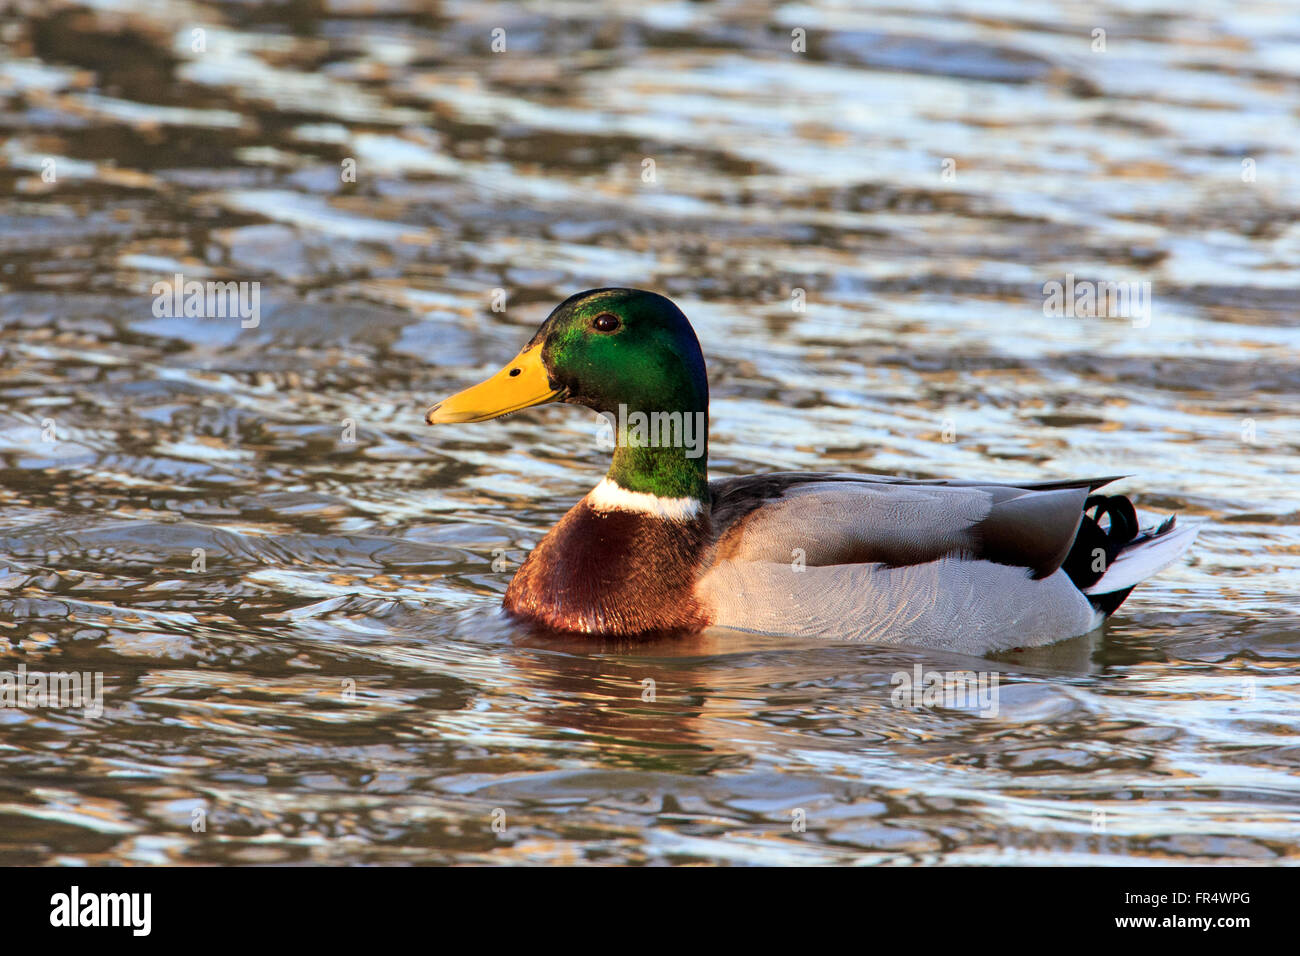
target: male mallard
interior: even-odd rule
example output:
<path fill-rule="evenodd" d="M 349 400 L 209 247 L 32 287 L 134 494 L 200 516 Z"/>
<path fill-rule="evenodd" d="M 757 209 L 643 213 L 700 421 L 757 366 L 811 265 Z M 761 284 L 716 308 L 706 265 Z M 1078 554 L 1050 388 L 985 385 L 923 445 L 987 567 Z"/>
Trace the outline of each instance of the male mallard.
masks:
<path fill-rule="evenodd" d="M 520 353 L 493 377 L 429 408 L 429 424 L 479 422 L 557 400 L 597 410 L 617 426 L 617 444 L 607 476 L 544 537 L 516 574 L 502 603 L 508 612 L 555 630 L 609 636 L 689 631 L 718 626 L 766 633 L 845 638 L 936 647 L 977 654 L 1053 642 L 1090 632 L 1121 604 L 1135 584 L 1172 563 L 1191 545 L 1196 528 L 1174 527 L 1174 519 L 1141 529 L 1126 497 L 1091 494 L 1114 477 L 1012 484 L 822 473 L 781 473 L 707 481 L 708 387 L 705 364 L 694 330 L 677 306 L 661 295 L 636 289 L 608 288 L 580 293 L 559 304 Z"/>

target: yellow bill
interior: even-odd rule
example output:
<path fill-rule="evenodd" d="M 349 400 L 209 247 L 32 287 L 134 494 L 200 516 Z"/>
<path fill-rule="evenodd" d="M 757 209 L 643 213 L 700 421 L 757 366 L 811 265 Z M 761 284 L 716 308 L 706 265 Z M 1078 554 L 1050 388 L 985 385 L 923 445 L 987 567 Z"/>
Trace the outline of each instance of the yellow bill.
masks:
<path fill-rule="evenodd" d="M 486 421 L 528 407 L 554 401 L 562 392 L 552 386 L 541 356 L 541 344 L 526 346 L 510 363 L 484 382 L 466 389 L 431 407 L 426 414 L 426 421 L 430 424 L 464 423 Z"/>

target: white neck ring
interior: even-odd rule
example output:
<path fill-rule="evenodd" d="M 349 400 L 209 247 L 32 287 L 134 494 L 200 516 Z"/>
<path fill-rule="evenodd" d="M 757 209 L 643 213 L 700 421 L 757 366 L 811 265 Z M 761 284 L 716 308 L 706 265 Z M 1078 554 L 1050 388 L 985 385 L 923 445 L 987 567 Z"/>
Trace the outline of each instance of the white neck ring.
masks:
<path fill-rule="evenodd" d="M 701 513 L 702 505 L 699 499 L 692 497 L 669 498 L 641 492 L 635 492 L 625 489 L 610 478 L 606 477 L 585 497 L 588 505 L 598 511 L 631 511 L 665 519 L 683 521 L 693 519 Z"/>

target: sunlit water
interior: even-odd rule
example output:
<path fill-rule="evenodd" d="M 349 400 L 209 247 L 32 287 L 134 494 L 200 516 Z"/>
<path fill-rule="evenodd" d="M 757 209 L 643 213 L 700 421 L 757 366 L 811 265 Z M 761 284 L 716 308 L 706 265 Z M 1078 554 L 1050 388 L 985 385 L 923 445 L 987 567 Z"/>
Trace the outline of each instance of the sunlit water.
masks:
<path fill-rule="evenodd" d="M 102 672 L 105 711 L 0 708 L 0 862 L 941 862 L 952 863 L 1294 861 L 1300 826 L 1298 394 L 1300 227 L 1300 20 L 1293 3 L 989 4 L 622 3 L 596 24 L 587 5 L 335 1 L 295 5 L 51 0 L 0 31 L 0 588 L 0 669 Z M 693 320 L 711 364 L 714 475 L 808 468 L 1007 479 L 1118 474 L 1143 509 L 1205 521 L 1194 556 L 1137 590 L 1103 633 L 993 662 L 838 642 L 707 634 L 691 640 L 624 646 L 530 637 L 498 616 L 499 598 L 524 554 L 606 468 L 590 412 L 553 406 L 488 424 L 428 429 L 424 407 L 500 366 L 565 295 L 610 283 L 669 293 Z M 260 282 L 260 321 L 156 317 L 152 286 L 174 276 Z M 998 711 L 893 705 L 893 674 L 922 670 L 998 672 Z M 1043 314 L 1045 282 L 1151 282 L 1149 320 Z"/>

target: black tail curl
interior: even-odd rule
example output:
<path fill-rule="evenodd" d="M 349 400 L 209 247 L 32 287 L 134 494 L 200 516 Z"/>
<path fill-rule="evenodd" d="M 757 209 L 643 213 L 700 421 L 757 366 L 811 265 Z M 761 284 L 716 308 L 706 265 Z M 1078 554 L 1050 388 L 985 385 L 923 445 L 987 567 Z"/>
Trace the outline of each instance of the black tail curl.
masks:
<path fill-rule="evenodd" d="M 1077 587 L 1083 590 L 1097 582 L 1124 548 L 1138 536 L 1139 526 L 1135 509 L 1129 498 L 1119 495 L 1091 495 L 1086 499 L 1083 516 L 1076 538 L 1062 567 Z M 1108 614 L 1127 596 L 1128 590 L 1111 595 L 1098 596 L 1093 603 Z M 1108 610 L 1101 605 L 1114 596 L 1118 598 Z M 1103 517 L 1109 517 L 1108 528 L 1103 528 L 1101 524 Z M 1104 553 L 1104 562 L 1097 561 L 1099 551 Z"/>

